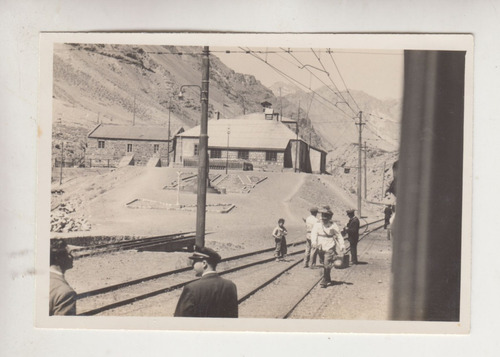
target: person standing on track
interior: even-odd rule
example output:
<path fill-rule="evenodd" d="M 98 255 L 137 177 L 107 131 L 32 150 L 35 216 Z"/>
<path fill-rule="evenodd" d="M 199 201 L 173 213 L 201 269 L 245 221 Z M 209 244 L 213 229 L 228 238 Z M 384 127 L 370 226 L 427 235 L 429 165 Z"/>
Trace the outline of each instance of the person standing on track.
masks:
<path fill-rule="evenodd" d="M 330 208 L 330 206 L 323 206 L 319 211 L 321 214 L 321 220 L 314 225 L 311 234 L 311 241 L 318 249 L 318 256 L 323 259 L 323 273 L 322 280 L 320 284 L 321 288 L 326 288 L 327 285 L 331 283 L 331 270 L 334 259 L 338 256 L 343 259 L 345 252 L 344 240 L 337 225 L 332 220 L 333 213 Z"/>
<path fill-rule="evenodd" d="M 386 230 L 390 223 L 390 219 L 392 215 L 392 205 L 389 205 L 389 204 L 385 207 L 384 212 L 384 230 L 385 228 Z"/>
<path fill-rule="evenodd" d="M 311 268 L 315 263 L 316 255 L 316 247 L 312 248 L 311 239 L 311 232 L 313 227 L 318 221 L 317 217 L 318 211 L 318 207 L 314 207 L 310 209 L 310 216 L 304 219 L 306 226 L 306 242 L 304 262 L 304 268 L 309 267 L 309 262 L 311 262 Z"/>
<path fill-rule="evenodd" d="M 192 260 L 192 265 L 197 277 L 201 278 L 185 286 L 182 292 L 176 307 L 174 317 L 203 317 L 226 318 L 238 318 L 238 302 L 236 285 L 231 281 L 220 277 L 216 271 L 216 266 L 221 260 L 220 255 L 212 249 L 204 247 L 194 252 L 192 256 L 188 258 Z"/>
<path fill-rule="evenodd" d="M 393 171 L 393 180 L 390 184 L 388 189 L 386 191 L 386 195 L 390 193 L 391 194 L 396 198 L 396 191 L 397 185 L 399 160 L 398 160 L 393 163 L 392 169 Z M 393 234 L 395 227 L 396 210 L 396 206 L 394 203 L 392 206 L 392 217 L 391 215 L 389 226 L 387 239 L 389 240 L 393 239 Z"/>
<path fill-rule="evenodd" d="M 355 215 L 355 209 L 350 209 L 346 211 L 349 220 L 347 224 L 344 229 L 347 234 L 348 240 L 350 245 L 351 259 L 351 264 L 358 264 L 357 253 L 357 246 L 359 239 L 359 233 L 360 223 L 359 219 Z"/>
<path fill-rule="evenodd" d="M 272 235 L 275 240 L 275 246 L 276 244 L 275 253 L 276 261 L 282 261 L 285 256 L 287 252 L 287 244 L 286 239 L 287 231 L 284 225 L 285 221 L 282 217 L 278 221 L 278 226 L 273 230 Z"/>
<path fill-rule="evenodd" d="M 61 239 L 52 239 L 50 243 L 50 282 L 49 305 L 49 315 L 76 315 L 76 293 L 70 286 L 65 279 L 64 274 L 67 270 L 73 268 L 73 257 L 71 254 L 65 241 Z"/>

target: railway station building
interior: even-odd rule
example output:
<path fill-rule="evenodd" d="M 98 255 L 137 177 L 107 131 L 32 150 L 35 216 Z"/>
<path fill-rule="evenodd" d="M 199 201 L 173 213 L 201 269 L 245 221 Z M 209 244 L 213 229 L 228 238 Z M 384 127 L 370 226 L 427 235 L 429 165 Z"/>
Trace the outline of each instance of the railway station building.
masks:
<path fill-rule="evenodd" d="M 254 169 L 270 171 L 283 171 L 287 170 L 311 173 L 324 173 L 326 166 L 326 151 L 312 147 L 295 134 L 296 121 L 281 116 L 268 107 L 262 112 L 244 115 L 230 119 L 212 119 L 208 121 L 208 148 L 210 169 L 224 169 L 227 164 L 228 169 L 240 169 L 247 170 Z M 200 125 L 186 131 L 176 135 L 175 164 L 179 166 L 198 166 Z"/>
<path fill-rule="evenodd" d="M 88 135 L 85 166 L 90 167 L 116 167 L 130 165 L 158 167 L 165 166 L 172 160 L 175 147 L 175 135 L 183 132 L 182 128 L 169 138 L 167 127 L 155 126 L 117 125 L 107 124 L 98 124 Z M 168 158 L 169 150 L 172 158 Z"/>

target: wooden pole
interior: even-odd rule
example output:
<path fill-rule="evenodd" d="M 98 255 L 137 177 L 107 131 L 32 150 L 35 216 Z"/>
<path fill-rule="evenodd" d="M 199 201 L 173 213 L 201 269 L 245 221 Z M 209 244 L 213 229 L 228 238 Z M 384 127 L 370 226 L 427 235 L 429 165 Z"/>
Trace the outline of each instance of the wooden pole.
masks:
<path fill-rule="evenodd" d="M 205 46 L 203 50 L 202 65 L 201 107 L 202 111 L 201 116 L 199 146 L 200 150 L 199 154 L 198 173 L 197 207 L 196 232 L 196 236 L 195 243 L 196 247 L 201 248 L 205 246 L 205 230 L 206 208 L 206 199 L 208 176 L 208 109 L 209 87 L 209 47 Z"/>

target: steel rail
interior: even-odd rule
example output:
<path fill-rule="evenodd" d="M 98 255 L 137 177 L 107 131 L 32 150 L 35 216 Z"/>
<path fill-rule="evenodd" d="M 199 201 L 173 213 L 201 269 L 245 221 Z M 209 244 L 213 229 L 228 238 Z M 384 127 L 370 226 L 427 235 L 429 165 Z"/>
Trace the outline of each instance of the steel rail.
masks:
<path fill-rule="evenodd" d="M 282 319 L 286 319 L 291 316 L 291 315 L 300 304 L 322 280 L 321 276 L 307 291 L 292 307 L 285 315 L 283 315 Z M 360 241 L 365 238 L 370 234 L 384 227 L 383 225 L 380 226 L 375 228 L 370 231 L 365 232 L 359 240 Z M 370 224 L 377 223 L 384 220 L 382 219 L 383 220 L 375 221 Z M 346 251 L 347 252 L 351 251 L 349 247 Z"/>
<path fill-rule="evenodd" d="M 285 273 L 293 268 L 303 261 L 303 259 L 299 259 L 298 261 L 292 264 L 286 268 L 282 271 L 275 275 L 265 282 L 254 289 L 250 292 L 246 294 L 238 300 L 238 304 L 239 304 L 246 300 L 253 295 L 258 291 L 265 287 Z M 289 255 L 299 254 L 298 253 L 297 251 L 296 253 L 290 254 Z M 304 251 L 299 252 L 302 253 L 306 251 Z M 274 260 L 274 257 L 273 259 L 270 260 Z"/>
<path fill-rule="evenodd" d="M 84 312 L 76 315 L 81 316 L 88 316 L 95 315 L 101 312 L 109 310 L 126 305 L 155 296 L 160 294 L 169 292 L 180 288 L 199 279 L 193 279 L 188 281 L 180 283 L 164 288 L 143 294 L 127 299 L 123 300 L 94 309 L 88 310 Z M 237 267 L 232 268 L 218 273 L 220 275 L 224 275 L 261 264 L 276 260 L 273 256 L 272 258 L 268 258 L 255 262 L 250 263 Z M 287 255 L 295 255 L 299 254 L 304 253 L 305 250 L 300 250 Z"/>
<path fill-rule="evenodd" d="M 151 241 L 130 241 L 124 242 L 120 244 L 113 244 L 108 247 L 110 248 L 102 248 L 103 250 L 92 251 L 88 253 L 75 255 L 75 259 L 79 259 L 85 257 L 97 255 L 110 253 L 120 251 L 136 249 L 149 246 L 149 245 L 158 244 L 172 243 L 179 242 L 195 237 L 195 235 L 185 235 L 177 237 L 168 237 L 162 238 L 158 237 Z"/>
<path fill-rule="evenodd" d="M 139 284 L 147 281 L 152 280 L 187 271 L 193 269 L 190 267 L 186 267 L 164 272 L 149 276 L 141 278 L 96 289 L 75 295 L 77 300 L 84 298 L 101 294 L 109 292 L 133 285 Z M 221 262 L 225 262 L 243 258 L 250 256 L 264 253 L 274 251 L 275 247 L 271 248 L 268 248 L 252 252 L 242 254 L 222 259 Z M 287 244 L 288 247 L 303 244 L 306 242 L 296 242 Z"/>
<path fill-rule="evenodd" d="M 185 235 L 192 234 L 196 233 L 193 231 L 189 231 L 191 232 L 185 232 L 168 234 L 166 235 L 147 237 L 138 238 L 119 241 L 117 242 L 106 243 L 77 248 L 72 249 L 72 252 L 76 252 L 95 249 L 104 248 L 115 245 L 134 242 L 145 241 L 152 239 L 162 239 L 170 237 L 176 237 L 180 235 Z"/>
<path fill-rule="evenodd" d="M 80 316 L 88 316 L 97 314 L 101 312 L 126 305 L 155 296 L 160 294 L 169 292 L 180 288 L 198 279 L 193 279 L 186 282 L 177 284 L 151 292 L 107 305 L 78 314 Z M 114 285 L 82 293 L 77 295 L 76 300 L 108 292 L 133 285 L 171 275 L 187 271 L 193 269 L 190 267 L 186 267 L 127 282 Z M 223 275 L 264 263 L 274 261 L 275 257 L 272 257 L 233 268 L 220 272 L 219 275 Z M 266 286 L 277 278 L 303 261 L 303 258 L 294 263 L 276 276 L 267 281 L 258 288 L 240 299 L 243 302 L 260 289 Z M 247 253 L 223 259 L 222 261 L 229 261 L 263 253 L 275 250 L 275 247 Z M 303 244 L 306 242 L 295 242 L 287 244 L 288 247 Z M 383 227 L 383 225 L 363 235 L 360 241 L 372 232 Z M 305 250 L 300 250 L 287 255 L 295 255 L 306 252 Z M 383 219 L 363 225 L 359 228 L 364 227 L 384 220 Z M 306 295 L 312 290 L 311 288 Z M 293 309 L 299 304 L 297 303 Z M 317 282 L 313 287 L 317 285 Z M 301 300 L 305 298 L 304 296 Z"/>

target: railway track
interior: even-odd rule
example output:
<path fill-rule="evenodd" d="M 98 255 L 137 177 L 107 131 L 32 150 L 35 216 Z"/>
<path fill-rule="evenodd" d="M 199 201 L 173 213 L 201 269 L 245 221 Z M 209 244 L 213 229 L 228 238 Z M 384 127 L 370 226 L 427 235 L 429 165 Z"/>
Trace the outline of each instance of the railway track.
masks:
<path fill-rule="evenodd" d="M 295 304 L 282 315 L 282 319 L 288 319 L 297 308 L 318 284 L 321 282 L 322 278 L 320 277 L 319 279 L 315 280 L 307 290 L 297 300 Z M 366 229 L 360 236 L 360 242 L 364 239 L 370 234 L 374 232 L 379 230 L 385 226 L 381 225 L 370 230 Z M 350 272 L 349 270 L 346 270 L 346 274 L 342 274 L 342 278 L 344 279 L 349 276 Z M 351 251 L 348 247 L 347 252 Z M 376 222 L 372 222 L 372 224 L 374 223 Z"/>
<path fill-rule="evenodd" d="M 164 294 L 180 294 L 181 288 L 194 280 L 191 267 L 185 267 L 138 279 L 77 294 L 77 304 L 80 316 L 88 316 L 115 311 L 119 316 L 121 308 L 133 305 L 137 306 L 142 301 L 144 306 L 146 300 L 148 301 Z M 222 260 L 218 267 L 219 275 L 226 276 L 237 284 L 240 304 L 250 299 L 267 286 L 298 266 L 303 260 L 304 250 L 302 246 L 305 242 L 288 244 L 289 250 L 286 261 L 282 263 L 275 263 L 275 258 L 271 255 L 275 248 L 270 248 L 226 258 Z M 313 284 L 294 303 L 292 308 L 281 317 L 286 319 L 300 303 L 320 281 L 315 279 Z M 368 226 L 375 224 L 383 220 L 379 220 L 359 227 L 365 228 L 360 238 L 361 241 L 372 232 L 384 226 L 368 231 Z M 257 275 L 259 279 L 247 277 Z M 171 301 L 177 301 L 174 297 Z"/>
<path fill-rule="evenodd" d="M 139 251 L 150 250 L 160 250 L 163 248 L 169 248 L 174 250 L 180 247 L 189 247 L 194 246 L 195 238 L 195 232 L 184 232 L 172 234 L 127 240 L 126 240 L 72 249 L 71 252 L 75 259 L 121 251 L 134 249 Z"/>

